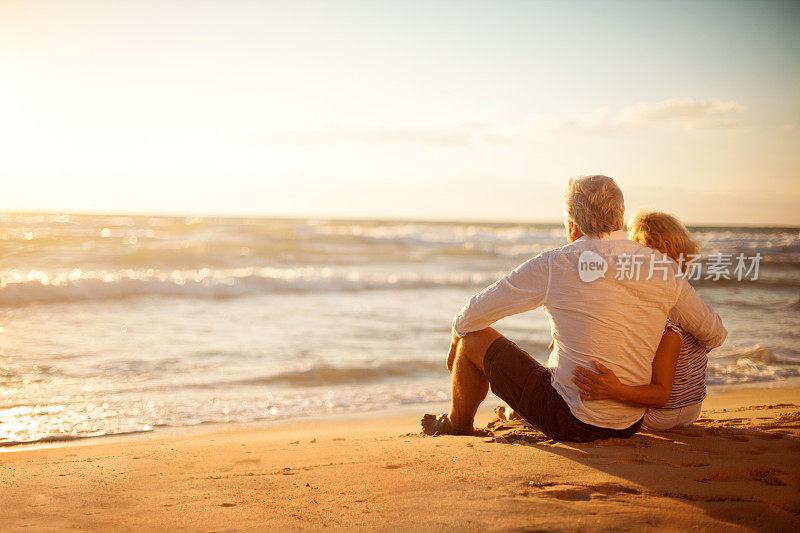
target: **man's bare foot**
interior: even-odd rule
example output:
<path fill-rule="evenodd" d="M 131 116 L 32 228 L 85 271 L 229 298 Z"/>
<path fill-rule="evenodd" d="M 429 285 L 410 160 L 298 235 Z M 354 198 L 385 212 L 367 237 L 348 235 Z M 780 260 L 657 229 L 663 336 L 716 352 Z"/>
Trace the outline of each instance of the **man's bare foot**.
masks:
<path fill-rule="evenodd" d="M 431 436 L 440 435 L 474 435 L 474 430 L 472 427 L 468 430 L 459 430 L 453 426 L 447 414 L 438 415 L 428 414 L 424 414 L 421 420 L 422 434 Z"/>
<path fill-rule="evenodd" d="M 506 421 L 518 420 L 522 420 L 524 418 L 509 407 L 505 406 L 497 406 L 493 409 L 495 414 L 499 419 Z"/>

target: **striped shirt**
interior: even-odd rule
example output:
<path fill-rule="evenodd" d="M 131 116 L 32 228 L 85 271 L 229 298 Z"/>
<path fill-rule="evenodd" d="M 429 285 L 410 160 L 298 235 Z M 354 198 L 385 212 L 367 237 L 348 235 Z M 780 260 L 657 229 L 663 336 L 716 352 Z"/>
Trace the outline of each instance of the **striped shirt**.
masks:
<path fill-rule="evenodd" d="M 684 407 L 702 401 L 706 395 L 706 372 L 708 351 L 693 335 L 668 320 L 667 327 L 681 337 L 681 345 L 676 367 L 672 390 L 668 399 L 662 408 L 667 409 L 674 409 Z"/>

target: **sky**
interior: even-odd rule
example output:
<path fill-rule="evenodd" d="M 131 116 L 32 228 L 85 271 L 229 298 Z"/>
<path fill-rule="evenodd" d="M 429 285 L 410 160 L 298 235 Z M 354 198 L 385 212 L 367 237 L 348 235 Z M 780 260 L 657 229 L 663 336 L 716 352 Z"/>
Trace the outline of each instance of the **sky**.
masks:
<path fill-rule="evenodd" d="M 693 224 L 800 225 L 800 2 L 680 1 L 658 2 L 419 1 L 75 1 L 0 1 L 0 209 L 34 211 L 255 214 L 273 216 L 534 221 L 559 221 L 563 215 L 561 196 L 569 177 L 603 173 L 616 179 L 625 194 L 628 215 L 641 208 L 666 210 Z"/>

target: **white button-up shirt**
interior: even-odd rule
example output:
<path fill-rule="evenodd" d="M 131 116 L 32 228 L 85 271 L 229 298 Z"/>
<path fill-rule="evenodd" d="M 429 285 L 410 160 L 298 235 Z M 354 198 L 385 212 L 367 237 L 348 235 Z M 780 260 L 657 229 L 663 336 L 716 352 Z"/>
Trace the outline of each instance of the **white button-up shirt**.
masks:
<path fill-rule="evenodd" d="M 644 408 L 612 400 L 583 401 L 572 380 L 575 367 L 580 364 L 596 371 L 593 361 L 598 360 L 614 372 L 623 384 L 636 386 L 650 383 L 652 362 L 668 317 L 693 335 L 709 350 L 722 344 L 728 334 L 719 316 L 702 301 L 674 263 L 660 253 L 627 239 L 624 231 L 616 231 L 596 239 L 583 237 L 568 245 L 542 253 L 526 262 L 470 299 L 453 321 L 453 329 L 459 336 L 488 327 L 499 319 L 543 306 L 550 323 L 555 343 L 547 364 L 552 376 L 552 384 L 579 420 L 597 426 L 616 429 L 629 427 L 644 415 Z M 604 262 L 609 266 L 605 274 L 599 266 Z"/>

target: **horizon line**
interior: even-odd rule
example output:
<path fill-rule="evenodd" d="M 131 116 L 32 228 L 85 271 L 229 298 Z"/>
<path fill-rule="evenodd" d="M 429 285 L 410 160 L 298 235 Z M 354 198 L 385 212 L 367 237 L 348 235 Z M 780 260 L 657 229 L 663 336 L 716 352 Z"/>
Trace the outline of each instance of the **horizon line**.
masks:
<path fill-rule="evenodd" d="M 154 216 L 174 218 L 205 217 L 236 219 L 252 218 L 270 220 L 315 220 L 379 222 L 405 222 L 450 224 L 522 225 L 520 224 L 563 226 L 563 220 L 507 219 L 491 219 L 481 218 L 469 220 L 444 217 L 440 218 L 385 216 L 352 216 L 337 214 L 322 214 L 318 215 L 300 214 L 209 212 L 177 211 L 129 211 L 125 210 L 113 211 L 91 210 L 49 209 L 32 210 L 28 209 L 8 209 L 0 208 L 0 214 L 17 215 L 117 216 L 149 217 Z M 784 224 L 734 223 L 715 222 L 707 223 L 684 222 L 687 227 L 702 228 L 762 228 L 800 230 L 800 225 Z"/>

